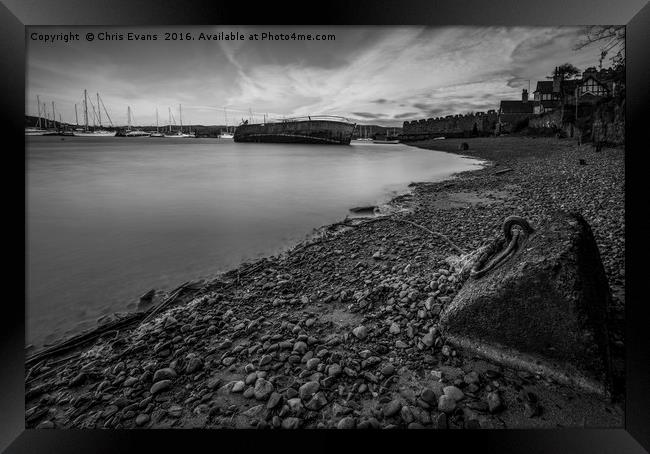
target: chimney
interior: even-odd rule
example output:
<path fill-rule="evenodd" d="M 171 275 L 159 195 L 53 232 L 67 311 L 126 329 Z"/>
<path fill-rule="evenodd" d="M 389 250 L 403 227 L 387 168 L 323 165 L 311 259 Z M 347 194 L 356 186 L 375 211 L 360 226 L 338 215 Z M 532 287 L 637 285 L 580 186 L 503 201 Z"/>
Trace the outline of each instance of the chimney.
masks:
<path fill-rule="evenodd" d="M 528 100 L 528 91 L 527 89 L 523 89 L 522 92 L 522 102 L 527 102 Z"/>
<path fill-rule="evenodd" d="M 557 67 L 556 66 L 553 78 L 553 93 L 559 93 L 560 91 L 561 83 L 562 79 L 561 75 L 560 75 Z"/>

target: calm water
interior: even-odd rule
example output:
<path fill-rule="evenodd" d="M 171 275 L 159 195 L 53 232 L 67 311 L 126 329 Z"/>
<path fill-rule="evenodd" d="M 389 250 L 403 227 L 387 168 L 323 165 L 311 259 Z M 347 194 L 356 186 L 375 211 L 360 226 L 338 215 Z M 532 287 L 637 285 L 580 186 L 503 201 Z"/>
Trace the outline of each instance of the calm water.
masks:
<path fill-rule="evenodd" d="M 409 182 L 442 179 L 453 173 L 473 168 L 478 162 L 450 154 L 391 144 L 356 144 L 348 147 L 268 144 L 238 144 L 220 139 L 99 138 L 26 137 L 28 266 L 27 343 L 39 345 L 95 325 L 99 316 L 132 308 L 140 295 L 151 288 L 171 288 L 187 280 L 210 276 L 229 269 L 246 260 L 275 253 L 305 238 L 315 227 L 345 218 L 350 207 L 384 202 L 405 189 Z"/>

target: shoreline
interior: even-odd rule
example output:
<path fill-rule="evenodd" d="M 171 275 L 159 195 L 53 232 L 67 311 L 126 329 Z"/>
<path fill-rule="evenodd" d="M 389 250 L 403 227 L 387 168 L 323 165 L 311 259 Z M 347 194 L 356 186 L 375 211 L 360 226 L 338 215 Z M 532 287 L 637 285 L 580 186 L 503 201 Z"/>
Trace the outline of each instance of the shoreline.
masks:
<path fill-rule="evenodd" d="M 170 281 L 149 287 L 143 287 L 133 292 L 129 298 L 122 298 L 123 302 L 120 306 L 96 316 L 74 321 L 76 325 L 63 330 L 59 328 L 48 332 L 44 331 L 25 345 L 25 351 L 29 354 L 34 354 L 94 329 L 105 320 L 112 319 L 139 311 L 139 296 L 154 289 L 158 303 L 162 300 L 180 284 L 180 279 Z M 192 282 L 202 281 L 207 282 L 216 279 L 221 275 L 234 271 L 268 257 L 282 255 L 305 242 L 310 242 L 319 237 L 323 231 L 347 218 L 361 218 L 365 215 L 353 213 L 350 206 L 347 210 L 342 208 L 338 218 L 327 224 L 317 224 L 307 230 L 269 248 L 267 252 L 256 252 L 232 265 L 225 265 L 217 270 L 207 270 L 203 273 L 181 277 Z M 401 200 L 407 199 L 413 195 L 412 182 L 407 180 L 398 185 L 392 184 L 380 192 L 372 203 L 379 208 L 384 209 L 383 215 L 391 215 L 400 210 L 394 206 Z M 442 178 L 447 179 L 453 178 L 458 172 L 454 172 Z M 460 156 L 477 162 L 481 162 L 469 156 Z M 435 168 L 432 168 L 432 178 L 435 177 Z M 438 153 L 447 153 L 442 150 Z"/>
<path fill-rule="evenodd" d="M 422 230 L 392 222 L 365 222 L 352 219 L 317 228 L 315 235 L 280 254 L 245 263 L 208 283 L 184 304 L 168 308 L 152 320 L 81 350 L 84 354 L 45 370 L 46 364 L 33 368 L 26 387 L 26 427 L 350 427 L 471 428 L 584 426 L 622 427 L 622 411 L 618 403 L 612 404 L 538 377 L 500 367 L 453 350 L 435 330 L 439 309 L 454 296 L 460 285 L 444 260 L 455 251 Z M 616 234 L 622 231 L 620 212 L 623 195 L 612 203 L 600 188 L 625 184 L 621 178 L 623 152 L 612 148 L 596 154 L 563 139 L 498 138 L 437 140 L 406 144 L 488 161 L 481 168 L 460 172 L 443 181 L 410 183 L 408 193 L 393 198 L 390 203 L 407 202 L 410 213 L 390 213 L 387 217 L 403 217 L 451 236 L 467 250 L 473 250 L 499 233 L 501 222 L 516 207 L 536 224 L 551 207 L 582 203 L 596 236 L 615 301 L 612 311 L 620 316 L 624 307 L 624 261 Z M 521 401 L 520 389 L 536 394 L 539 404 L 531 415 L 529 402 Z M 449 392 L 457 393 L 453 408 L 439 408 L 438 397 Z M 585 192 L 569 198 L 575 184 L 584 186 Z M 600 214 L 596 208 L 609 202 L 610 214 Z M 587 166 L 577 167 L 577 156 L 587 160 Z M 469 150 L 457 150 L 461 142 L 469 142 Z M 546 175 L 556 178 L 552 183 L 538 177 Z"/>

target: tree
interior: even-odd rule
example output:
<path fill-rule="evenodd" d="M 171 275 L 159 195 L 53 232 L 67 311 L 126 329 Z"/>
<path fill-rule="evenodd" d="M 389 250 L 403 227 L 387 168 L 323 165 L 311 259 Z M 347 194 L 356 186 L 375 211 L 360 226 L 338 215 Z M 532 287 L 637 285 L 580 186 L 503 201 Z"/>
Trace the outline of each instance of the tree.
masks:
<path fill-rule="evenodd" d="M 552 76 L 547 76 L 547 78 L 552 79 L 555 75 L 559 75 L 563 80 L 565 80 L 573 78 L 581 73 L 580 69 L 569 63 L 564 63 L 556 68 Z"/>
<path fill-rule="evenodd" d="M 583 36 L 579 42 L 574 46 L 574 50 L 579 50 L 592 45 L 600 45 L 601 54 L 599 61 L 599 67 L 602 68 L 603 62 L 608 55 L 614 68 L 624 67 L 625 63 L 625 26 L 617 25 L 610 25 L 608 26 L 586 26 L 583 30 Z"/>

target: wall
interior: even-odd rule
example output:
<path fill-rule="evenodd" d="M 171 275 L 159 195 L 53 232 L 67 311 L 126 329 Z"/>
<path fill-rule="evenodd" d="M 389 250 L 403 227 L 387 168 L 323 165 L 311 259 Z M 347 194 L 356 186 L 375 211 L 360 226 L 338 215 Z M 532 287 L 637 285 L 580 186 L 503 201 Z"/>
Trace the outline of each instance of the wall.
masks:
<path fill-rule="evenodd" d="M 531 117 L 529 121 L 529 128 L 562 128 L 562 114 L 561 109 L 556 109 L 556 110 L 542 114 L 538 116 Z"/>
<path fill-rule="evenodd" d="M 492 110 L 491 111 L 465 115 L 450 115 L 445 117 L 441 117 L 409 121 L 405 121 L 403 124 L 402 140 L 422 140 L 441 136 L 450 137 L 466 137 L 475 134 L 483 136 L 493 134 L 497 120 L 497 115 L 496 111 Z"/>

